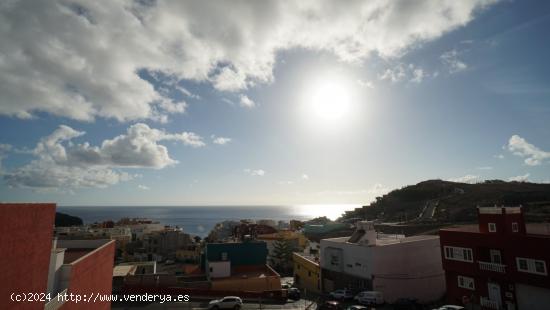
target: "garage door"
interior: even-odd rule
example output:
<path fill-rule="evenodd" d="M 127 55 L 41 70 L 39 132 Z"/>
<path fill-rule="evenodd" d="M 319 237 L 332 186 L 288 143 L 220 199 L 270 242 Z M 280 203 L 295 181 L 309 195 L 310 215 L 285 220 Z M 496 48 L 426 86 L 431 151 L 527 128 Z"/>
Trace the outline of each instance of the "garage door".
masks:
<path fill-rule="evenodd" d="M 516 293 L 518 306 L 518 310 L 545 310 L 549 309 L 550 301 L 550 289 L 548 289 L 522 284 L 516 284 Z"/>

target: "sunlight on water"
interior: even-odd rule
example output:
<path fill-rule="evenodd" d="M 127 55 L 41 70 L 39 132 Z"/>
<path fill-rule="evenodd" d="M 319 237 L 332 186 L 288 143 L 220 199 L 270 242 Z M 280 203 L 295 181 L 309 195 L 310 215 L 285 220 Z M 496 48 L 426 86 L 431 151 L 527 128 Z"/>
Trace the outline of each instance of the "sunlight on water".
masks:
<path fill-rule="evenodd" d="M 300 215 L 313 218 L 325 216 L 332 220 L 334 220 L 341 216 L 345 211 L 352 210 L 362 205 L 348 204 L 309 204 L 307 205 L 301 205 L 293 206 L 297 209 L 297 213 Z"/>

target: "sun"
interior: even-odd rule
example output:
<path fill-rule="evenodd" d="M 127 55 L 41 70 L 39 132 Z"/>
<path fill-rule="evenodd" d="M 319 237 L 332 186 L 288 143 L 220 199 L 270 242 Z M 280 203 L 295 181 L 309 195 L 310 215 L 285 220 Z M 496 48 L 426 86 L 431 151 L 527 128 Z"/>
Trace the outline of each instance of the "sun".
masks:
<path fill-rule="evenodd" d="M 349 82 L 345 78 L 337 76 L 319 76 L 310 82 L 304 91 L 303 98 L 304 109 L 308 118 L 317 123 L 328 125 L 346 121 L 352 112 L 353 104 L 353 90 Z"/>

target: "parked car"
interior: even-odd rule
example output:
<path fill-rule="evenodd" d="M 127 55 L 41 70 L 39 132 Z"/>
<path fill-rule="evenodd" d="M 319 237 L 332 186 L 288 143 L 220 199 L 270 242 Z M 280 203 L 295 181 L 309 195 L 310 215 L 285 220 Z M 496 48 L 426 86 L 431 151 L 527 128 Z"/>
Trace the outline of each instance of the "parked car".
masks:
<path fill-rule="evenodd" d="M 455 305 L 444 305 L 440 307 L 433 310 L 464 310 L 465 308 L 461 306 Z"/>
<path fill-rule="evenodd" d="M 336 290 L 334 291 L 329 293 L 329 297 L 336 300 L 350 300 L 354 298 L 354 294 L 349 290 L 343 289 L 339 289 L 341 290 Z"/>
<path fill-rule="evenodd" d="M 240 309 L 242 306 L 242 301 L 240 297 L 232 296 L 226 296 L 221 299 L 213 300 L 209 302 L 209 304 L 208 308 L 211 309 L 215 310 L 220 309 Z"/>
<path fill-rule="evenodd" d="M 422 309 L 422 307 L 418 302 L 416 299 L 408 298 L 400 298 L 393 303 L 393 309 L 396 310 L 413 310 Z"/>
<path fill-rule="evenodd" d="M 297 300 L 299 300 L 301 297 L 300 289 L 291 287 L 291 288 L 288 289 L 287 297 L 290 299 Z"/>
<path fill-rule="evenodd" d="M 320 310 L 342 310 L 343 308 L 339 302 L 335 301 L 326 301 L 320 305 L 321 306 L 317 308 Z"/>
<path fill-rule="evenodd" d="M 363 305 L 380 305 L 384 303 L 383 295 L 382 292 L 376 291 L 364 291 L 357 294 L 354 298 L 354 300 Z"/>
<path fill-rule="evenodd" d="M 354 305 L 347 307 L 346 310 L 368 310 L 368 307 L 360 305 Z"/>

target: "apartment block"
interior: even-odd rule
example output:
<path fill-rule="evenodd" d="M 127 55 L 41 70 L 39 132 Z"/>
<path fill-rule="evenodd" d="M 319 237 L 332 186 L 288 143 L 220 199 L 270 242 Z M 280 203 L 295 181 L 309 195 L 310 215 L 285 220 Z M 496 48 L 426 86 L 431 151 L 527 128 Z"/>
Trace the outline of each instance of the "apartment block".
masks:
<path fill-rule="evenodd" d="M 507 310 L 548 309 L 550 302 L 550 278 L 548 274 L 548 265 L 550 261 L 550 226 L 546 224 L 525 224 L 522 207 L 478 207 L 478 225 L 459 226 L 440 230 L 441 254 L 446 275 L 447 295 L 450 302 L 472 305 L 473 309 L 503 309 Z"/>

